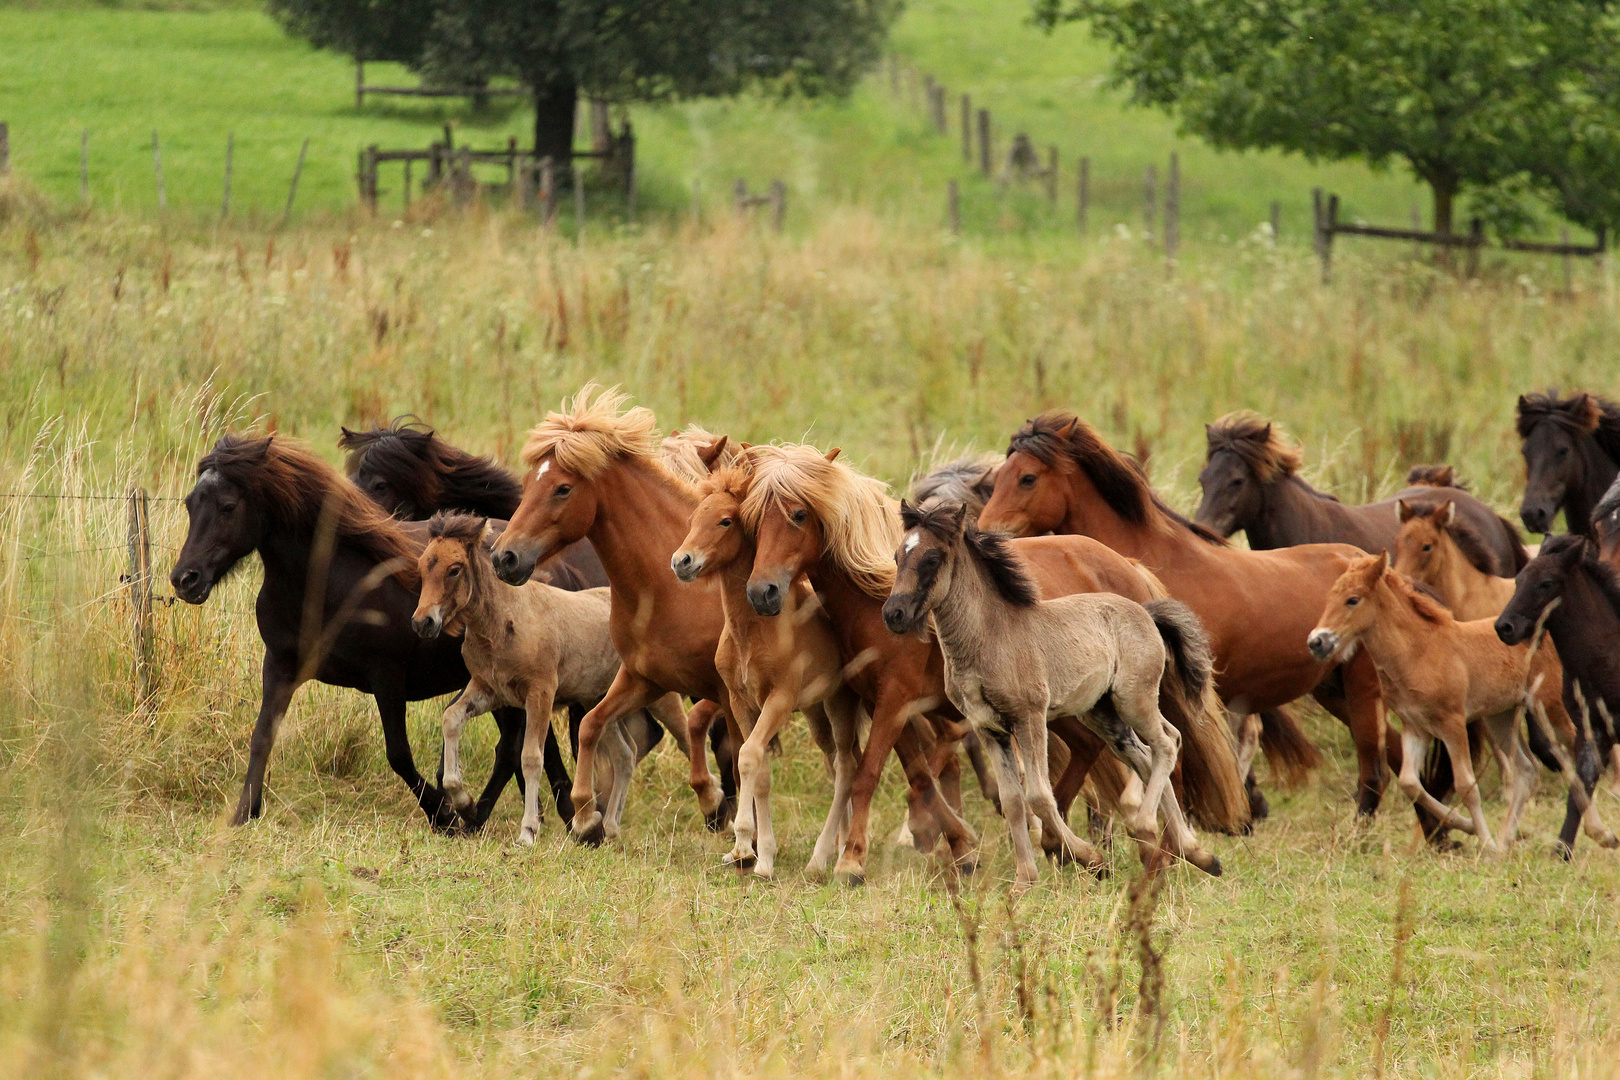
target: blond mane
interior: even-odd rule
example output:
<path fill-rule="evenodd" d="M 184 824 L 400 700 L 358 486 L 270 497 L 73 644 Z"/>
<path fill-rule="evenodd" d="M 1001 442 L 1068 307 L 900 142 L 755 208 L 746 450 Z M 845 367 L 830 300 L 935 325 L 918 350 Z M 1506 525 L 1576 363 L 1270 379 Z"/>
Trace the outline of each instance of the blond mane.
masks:
<path fill-rule="evenodd" d="M 704 428 L 694 422 L 685 428 L 672 431 L 661 443 L 661 458 L 673 472 L 692 483 L 701 483 L 710 475 L 710 468 L 699 455 L 699 451 L 713 445 L 721 436 Z M 729 439 L 715 462 L 716 468 L 732 465 L 741 453 L 740 444 Z"/>
<path fill-rule="evenodd" d="M 615 459 L 637 457 L 657 461 L 660 447 L 654 434 L 656 419 L 651 410 L 641 406 L 624 409 L 630 398 L 616 387 L 604 388 L 590 382 L 564 405 L 564 411 L 548 413 L 544 420 L 530 431 L 521 456 L 525 466 L 533 467 L 549 454 L 562 469 L 589 480 L 598 477 Z"/>
<path fill-rule="evenodd" d="M 1209 456 L 1220 450 L 1228 450 L 1238 455 L 1262 483 L 1269 483 L 1282 475 L 1295 475 L 1303 464 L 1302 450 L 1280 427 L 1252 411 L 1240 410 L 1221 417 L 1206 427 Z"/>
<path fill-rule="evenodd" d="M 818 517 L 824 534 L 824 553 L 868 595 L 886 599 L 894 585 L 895 573 L 894 553 L 901 536 L 899 505 L 888 493 L 888 484 L 860 474 L 840 462 L 830 461 L 815 447 L 803 445 L 759 445 L 744 452 L 740 462 L 750 471 L 748 490 L 741 509 L 745 526 L 756 535 L 767 510 L 787 500 L 802 502 Z"/>
<path fill-rule="evenodd" d="M 1433 624 L 1446 625 L 1456 621 L 1452 612 L 1436 599 L 1419 589 L 1403 575 L 1390 568 L 1384 571 L 1382 581 L 1421 618 Z M 1369 561 L 1376 556 L 1366 556 Z"/>

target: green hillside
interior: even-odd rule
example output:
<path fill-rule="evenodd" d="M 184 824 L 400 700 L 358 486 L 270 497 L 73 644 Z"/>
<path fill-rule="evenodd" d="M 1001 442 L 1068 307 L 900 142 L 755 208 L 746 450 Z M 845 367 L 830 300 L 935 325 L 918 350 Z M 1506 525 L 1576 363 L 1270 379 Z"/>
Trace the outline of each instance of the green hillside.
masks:
<path fill-rule="evenodd" d="M 858 202 L 921 219 L 943 221 L 945 180 L 963 177 L 963 215 L 970 231 L 1036 231 L 1073 228 L 1074 163 L 1082 152 L 1092 158 L 1094 232 L 1142 221 L 1142 174 L 1177 149 L 1182 157 L 1184 235 L 1243 235 L 1265 219 L 1272 199 L 1283 202 L 1285 232 L 1301 235 L 1313 184 L 1342 192 L 1350 213 L 1403 222 L 1423 194 L 1402 175 L 1377 175 L 1354 165 L 1319 167 L 1273 154 L 1219 154 L 1177 137 L 1165 116 L 1127 107 L 1104 83 L 1106 53 L 1078 26 L 1048 35 L 1030 26 L 1022 0 L 920 0 L 910 6 L 895 32 L 894 49 L 906 65 L 938 76 L 952 90 L 950 135 L 933 134 L 917 92 L 893 95 L 886 75 L 875 75 L 847 102 L 709 101 L 632 109 L 641 139 L 643 206 L 687 213 L 696 183 L 705 202 L 719 207 L 738 176 L 757 189 L 780 176 L 790 187 L 790 218 L 798 219 L 807 205 Z M 70 7 L 0 7 L 0 118 L 11 123 L 14 167 L 50 196 L 69 205 L 79 200 L 81 132 L 89 131 L 91 199 L 100 207 L 147 211 L 157 207 L 150 139 L 159 131 L 170 212 L 202 219 L 218 212 L 227 134 L 236 138 L 235 205 L 246 213 L 279 214 L 302 139 L 310 138 L 310 156 L 299 191 L 299 212 L 341 210 L 354 204 L 354 156 L 361 146 L 424 147 L 449 122 L 462 140 L 484 148 L 527 137 L 528 111 L 514 101 L 477 113 L 461 100 L 373 99 L 357 111 L 350 63 L 286 37 L 266 15 L 246 7 L 163 11 Z M 1015 131 L 1027 131 L 1040 148 L 1059 146 L 1064 181 L 1056 213 L 1037 191 L 1001 191 L 962 165 L 955 95 L 964 90 L 993 111 L 1000 152 Z M 398 166 L 383 176 L 384 210 L 401 205 Z M 372 64 L 371 82 L 412 82 L 408 72 Z"/>

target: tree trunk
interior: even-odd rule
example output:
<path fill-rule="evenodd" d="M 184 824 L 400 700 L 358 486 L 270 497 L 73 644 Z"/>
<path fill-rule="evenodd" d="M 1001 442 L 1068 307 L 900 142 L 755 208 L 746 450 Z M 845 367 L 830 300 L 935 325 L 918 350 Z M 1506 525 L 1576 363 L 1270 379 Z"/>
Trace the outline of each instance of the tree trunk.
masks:
<path fill-rule="evenodd" d="M 1440 234 L 1451 234 L 1453 230 L 1453 206 L 1458 187 L 1458 183 L 1455 177 L 1445 176 L 1429 180 L 1433 196 L 1433 231 Z"/>
<path fill-rule="evenodd" d="M 551 156 L 560 177 L 566 174 L 571 164 L 578 91 L 575 84 L 548 84 L 536 82 L 535 87 L 535 152 L 538 157 Z"/>

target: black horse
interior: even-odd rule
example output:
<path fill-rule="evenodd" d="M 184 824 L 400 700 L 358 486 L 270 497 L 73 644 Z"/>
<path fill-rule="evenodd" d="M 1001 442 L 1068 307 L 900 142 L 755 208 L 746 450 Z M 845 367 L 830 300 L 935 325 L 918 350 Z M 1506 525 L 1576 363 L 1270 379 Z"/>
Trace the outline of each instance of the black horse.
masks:
<path fill-rule="evenodd" d="M 342 476 L 307 450 L 286 438 L 227 435 L 198 463 L 198 481 L 185 500 L 189 531 L 169 579 L 176 595 L 190 604 L 204 603 L 216 585 L 252 552 L 259 552 L 265 573 L 254 609 L 264 647 L 261 705 L 251 741 L 248 771 L 231 823 L 240 825 L 261 813 L 265 772 L 278 726 L 297 687 L 311 679 L 372 694 L 378 706 L 390 766 L 408 785 L 434 828 L 449 831 L 482 824 L 517 768 L 526 719 L 522 710 L 497 710 L 500 734 L 491 777 L 468 820 L 460 819 L 440 789 L 417 772 L 406 730 L 406 703 L 460 691 L 469 679 L 456 638 L 425 642 L 410 627 L 419 587 L 416 563 L 426 530 L 405 526 L 379 510 Z M 567 816 L 569 783 L 555 739 L 549 735 L 543 752 L 560 812 Z M 561 787 L 552 769 L 561 770 Z"/>
<path fill-rule="evenodd" d="M 1530 533 L 1549 533 L 1558 510 L 1564 511 L 1567 532 L 1586 535 L 1593 522 L 1593 510 L 1620 473 L 1620 405 L 1583 391 L 1562 399 L 1554 389 L 1544 394 L 1527 394 L 1518 398 L 1516 423 L 1528 476 L 1519 516 Z"/>
<path fill-rule="evenodd" d="M 1566 535 L 1550 538 L 1517 577 L 1516 592 L 1494 625 L 1500 639 L 1511 646 L 1529 640 L 1542 619 L 1562 662 L 1564 706 L 1577 725 L 1573 764 L 1582 787 L 1590 800 L 1602 767 L 1616 741 L 1615 717 L 1620 716 L 1620 572 L 1599 558 L 1596 545 L 1582 535 Z M 1582 814 L 1579 793 L 1572 788 L 1559 838 L 1560 853 L 1569 858 Z"/>

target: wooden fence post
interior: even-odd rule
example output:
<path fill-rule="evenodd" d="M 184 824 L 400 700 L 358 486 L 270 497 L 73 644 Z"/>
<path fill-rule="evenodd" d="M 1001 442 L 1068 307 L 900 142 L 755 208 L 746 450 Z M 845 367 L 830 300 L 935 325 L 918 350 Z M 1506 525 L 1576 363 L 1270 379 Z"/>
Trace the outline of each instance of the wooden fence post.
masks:
<path fill-rule="evenodd" d="M 899 63 L 896 56 L 890 54 L 888 58 L 888 68 L 890 92 L 892 97 L 899 97 Z"/>
<path fill-rule="evenodd" d="M 735 182 L 733 189 L 734 209 L 739 216 L 745 212 L 747 205 L 747 187 L 745 179 L 739 177 Z"/>
<path fill-rule="evenodd" d="M 954 178 L 947 181 L 947 205 L 949 225 L 953 235 L 959 235 L 961 230 L 959 188 L 958 181 Z"/>
<path fill-rule="evenodd" d="M 1054 145 L 1050 145 L 1049 149 L 1046 176 L 1046 185 L 1049 207 L 1055 211 L 1057 203 L 1058 181 L 1058 148 Z"/>
<path fill-rule="evenodd" d="M 1422 216 L 1419 207 L 1414 205 L 1409 208 L 1409 218 L 1413 233 L 1422 232 Z M 1415 261 L 1421 261 L 1424 253 L 1424 249 L 1421 241 L 1414 241 L 1412 257 Z"/>
<path fill-rule="evenodd" d="M 365 88 L 364 79 L 364 61 L 357 57 L 355 62 L 356 66 L 355 100 L 357 110 L 363 109 Z"/>
<path fill-rule="evenodd" d="M 934 99 L 936 86 L 934 78 L 931 74 L 925 74 L 924 79 L 924 95 L 925 105 L 929 113 L 930 121 L 932 123 Z"/>
<path fill-rule="evenodd" d="M 1157 178 L 1156 165 L 1147 165 L 1144 174 L 1144 212 L 1145 234 L 1150 240 L 1156 231 L 1157 203 Z"/>
<path fill-rule="evenodd" d="M 1089 156 L 1083 156 L 1079 159 L 1078 178 L 1078 192 L 1077 223 L 1078 231 L 1083 235 L 1087 230 L 1087 221 L 1089 206 Z"/>
<path fill-rule="evenodd" d="M 413 181 L 413 171 L 414 159 L 406 157 L 403 168 L 403 189 L 402 194 L 404 211 L 409 212 Z"/>
<path fill-rule="evenodd" d="M 7 122 L 0 121 L 0 176 L 8 175 L 9 171 L 9 126 Z"/>
<path fill-rule="evenodd" d="M 1322 191 L 1320 187 L 1312 189 L 1313 231 L 1313 247 L 1318 257 L 1322 258 L 1324 242 L 1324 224 Z"/>
<path fill-rule="evenodd" d="M 162 170 L 159 137 L 158 131 L 154 129 L 152 136 L 153 157 L 158 204 L 160 212 L 166 211 L 166 192 Z"/>
<path fill-rule="evenodd" d="M 283 228 L 289 222 L 301 174 L 305 161 L 310 140 L 306 137 L 302 144 L 290 185 L 288 197 L 280 224 Z M 378 149 L 374 144 L 370 148 L 370 205 L 375 211 L 377 195 L 377 159 Z"/>
<path fill-rule="evenodd" d="M 972 120 L 971 99 L 969 94 L 963 92 L 960 103 L 962 150 L 964 164 L 972 165 Z"/>
<path fill-rule="evenodd" d="M 89 158 L 88 154 L 89 140 L 89 132 L 86 128 L 81 134 L 81 202 L 88 205 L 90 200 L 89 181 Z"/>
<path fill-rule="evenodd" d="M 1174 260 L 1179 246 L 1179 205 L 1180 187 L 1179 156 L 1173 151 L 1170 155 L 1165 197 L 1164 246 L 1166 257 Z"/>
<path fill-rule="evenodd" d="M 553 158 L 548 154 L 539 162 L 540 174 L 540 194 L 543 222 L 549 227 L 555 219 L 556 209 L 555 170 Z"/>
<path fill-rule="evenodd" d="M 621 135 L 625 164 L 626 206 L 626 221 L 633 222 L 636 216 L 637 202 L 636 142 L 633 130 L 627 122 Z"/>
<path fill-rule="evenodd" d="M 772 217 L 773 230 L 780 233 L 784 227 L 785 217 L 785 182 L 780 179 L 774 179 L 771 185 L 769 194 Z"/>
<path fill-rule="evenodd" d="M 1275 247 L 1278 241 L 1280 233 L 1280 224 L 1281 208 L 1279 200 L 1272 200 L 1270 207 L 1270 237 L 1271 243 Z"/>
<path fill-rule="evenodd" d="M 152 632 L 151 557 L 148 518 L 148 495 L 142 487 L 131 488 L 128 498 L 128 530 L 127 537 L 129 561 L 128 577 L 131 601 L 135 683 L 137 706 L 145 706 L 153 690 L 152 665 L 153 658 Z"/>
<path fill-rule="evenodd" d="M 1573 297 L 1572 259 L 1567 249 L 1562 255 L 1562 263 L 1564 286 L 1563 292 L 1566 297 Z M 1570 243 L 1568 226 L 1566 225 L 1561 228 L 1560 242 L 1567 247 Z"/>
<path fill-rule="evenodd" d="M 983 176 L 988 179 L 992 174 L 991 131 L 991 119 L 988 109 L 980 108 L 978 114 L 979 158 L 980 170 Z"/>
<path fill-rule="evenodd" d="M 570 170 L 570 177 L 572 185 L 574 198 L 574 208 L 576 220 L 576 238 L 579 245 L 583 245 L 584 237 L 586 206 L 586 196 L 584 186 L 583 170 L 576 159 Z"/>
<path fill-rule="evenodd" d="M 1485 242 L 1483 221 L 1476 216 L 1470 222 L 1469 245 L 1466 266 L 1466 276 L 1472 278 L 1477 274 L 1479 261 L 1479 254 Z"/>
<path fill-rule="evenodd" d="M 221 220 L 228 219 L 230 208 L 234 152 L 234 133 L 228 133 L 223 185 Z"/>

